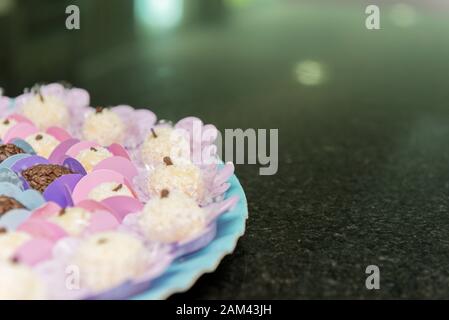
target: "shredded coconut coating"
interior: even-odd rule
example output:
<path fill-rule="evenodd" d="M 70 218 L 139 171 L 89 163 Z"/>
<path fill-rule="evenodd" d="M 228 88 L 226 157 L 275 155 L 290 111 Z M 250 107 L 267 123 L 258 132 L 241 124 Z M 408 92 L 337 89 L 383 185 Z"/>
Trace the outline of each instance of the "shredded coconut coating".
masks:
<path fill-rule="evenodd" d="M 146 138 L 141 149 L 141 157 L 143 162 L 148 165 L 153 166 L 163 163 L 163 158 L 168 156 L 172 159 L 174 163 L 184 163 L 190 161 L 190 145 L 188 139 L 177 130 L 167 127 L 154 128 L 151 133 Z"/>
<path fill-rule="evenodd" d="M 37 155 L 47 158 L 51 155 L 54 150 L 60 143 L 56 138 L 48 134 L 43 132 L 39 132 L 30 136 L 24 140 L 31 145 Z"/>
<path fill-rule="evenodd" d="M 114 182 L 107 182 L 101 184 L 94 188 L 89 192 L 88 198 L 100 202 L 108 198 L 118 196 L 123 196 L 134 197 L 130 189 L 126 185 Z"/>
<path fill-rule="evenodd" d="M 43 282 L 41 280 L 32 270 L 32 269 L 24 265 L 10 262 L 0 261 L 0 300 L 42 300 L 46 298 L 46 289 Z"/>
<path fill-rule="evenodd" d="M 76 160 L 78 160 L 83 166 L 87 172 L 91 172 L 96 165 L 98 164 L 102 161 L 113 156 L 113 154 L 105 148 L 103 147 L 96 147 L 92 148 L 83 150 L 76 156 Z"/>
<path fill-rule="evenodd" d="M 147 254 L 143 243 L 136 238 L 126 234 L 117 232 L 102 232 L 94 235 L 88 238 L 81 244 L 76 253 L 73 260 L 73 264 L 79 267 L 82 285 L 95 290 L 104 290 L 121 284 L 126 281 L 141 276 L 145 271 L 145 262 L 147 259 Z"/>
<path fill-rule="evenodd" d="M 70 117 L 68 109 L 62 100 L 54 96 L 50 95 L 42 96 L 38 94 L 28 100 L 22 107 L 22 113 L 34 123 L 40 130 L 44 130 L 52 126 L 58 126 L 63 128 L 68 126 Z"/>
<path fill-rule="evenodd" d="M 104 109 L 100 112 L 96 112 L 89 114 L 84 123 L 83 130 L 83 135 L 86 140 L 98 142 L 101 145 L 106 146 L 110 145 L 114 143 L 122 143 L 124 138 L 125 130 L 125 125 L 119 116 L 111 110 Z"/>
<path fill-rule="evenodd" d="M 149 174 L 148 187 L 150 195 L 159 195 L 164 189 L 181 191 L 199 202 L 203 199 L 205 186 L 200 169 L 192 164 L 186 164 L 182 165 L 161 165 L 156 168 Z"/>
<path fill-rule="evenodd" d="M 81 235 L 88 226 L 90 222 L 91 217 L 91 213 L 81 208 L 71 207 L 73 208 L 67 208 L 62 210 L 58 215 L 48 219 L 52 222 L 56 224 L 66 231 L 69 235 L 73 236 L 77 236 Z"/>
<path fill-rule="evenodd" d="M 138 219 L 138 223 L 141 229 L 149 240 L 167 243 L 181 242 L 189 239 L 202 232 L 206 226 L 206 214 L 204 209 L 200 208 L 194 200 L 182 193 L 176 192 L 171 192 L 163 198 L 154 198 L 147 203 Z"/>

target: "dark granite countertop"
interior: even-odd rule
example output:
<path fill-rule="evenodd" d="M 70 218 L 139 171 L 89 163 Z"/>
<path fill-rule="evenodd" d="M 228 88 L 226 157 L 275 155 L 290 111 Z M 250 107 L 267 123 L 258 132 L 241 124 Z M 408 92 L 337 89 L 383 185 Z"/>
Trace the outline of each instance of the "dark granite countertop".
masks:
<path fill-rule="evenodd" d="M 149 107 L 162 117 L 176 120 L 188 115 L 196 115 L 220 128 L 279 128 L 279 172 L 273 176 L 259 176 L 257 165 L 238 165 L 236 171 L 248 198 L 250 215 L 246 232 L 233 255 L 226 257 L 214 273 L 203 276 L 189 292 L 177 295 L 172 299 L 329 298 L 449 298 L 449 44 L 447 11 L 417 5 L 412 7 L 412 23 L 401 27 L 390 7 L 382 1 L 382 30 L 368 31 L 364 24 L 364 6 L 357 1 L 338 6 L 328 1 L 264 1 L 264 5 L 241 1 L 210 1 L 210 6 L 198 1 L 192 1 L 199 15 L 190 14 L 189 22 L 177 31 L 146 35 L 145 30 L 136 38 L 118 35 L 105 44 L 96 42 L 106 30 L 107 22 L 94 20 L 102 27 L 65 36 L 71 41 L 82 39 L 94 50 L 63 59 L 65 64 L 74 64 L 64 76 L 60 69 L 16 74 L 31 65 L 9 57 L 23 68 L 9 66 L 4 87 L 12 94 L 37 81 L 50 81 L 63 78 L 92 92 L 93 102 L 101 105 L 127 103 L 140 107 Z M 377 265 L 380 269 L 380 290 L 367 290 L 365 285 L 367 265 Z"/>

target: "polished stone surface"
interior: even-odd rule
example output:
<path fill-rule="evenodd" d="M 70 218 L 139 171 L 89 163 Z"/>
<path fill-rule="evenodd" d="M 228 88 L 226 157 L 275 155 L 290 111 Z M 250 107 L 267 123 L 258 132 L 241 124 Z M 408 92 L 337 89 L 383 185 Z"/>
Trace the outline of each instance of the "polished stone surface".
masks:
<path fill-rule="evenodd" d="M 368 31 L 365 27 L 365 6 L 358 1 L 346 1 L 338 6 L 332 1 L 192 1 L 184 3 L 182 19 L 178 21 L 175 7 L 165 21 L 176 26 L 170 29 L 162 22 L 134 20 L 133 2 L 113 0 L 108 8 L 82 7 L 99 1 L 80 1 L 83 23 L 80 32 L 63 30 L 64 18 L 53 18 L 50 27 L 23 34 L 16 30 L 14 39 L 0 28 L 1 39 L 8 39 L 8 51 L 0 53 L 1 85 L 12 95 L 38 81 L 66 80 L 91 91 L 94 105 L 130 104 L 137 107 L 149 107 L 161 117 L 175 120 L 194 114 L 221 128 L 279 128 L 279 172 L 273 176 L 260 176 L 256 165 L 238 165 L 237 172 L 248 198 L 250 215 L 246 234 L 240 241 L 234 254 L 225 258 L 215 273 L 203 276 L 189 292 L 177 295 L 173 299 L 239 298 L 449 298 L 449 36 L 448 6 L 432 0 L 432 6 L 394 7 L 382 1 L 382 30 Z M 365 267 L 373 264 L 381 268 L 381 290 L 370 291 L 365 288 Z"/>

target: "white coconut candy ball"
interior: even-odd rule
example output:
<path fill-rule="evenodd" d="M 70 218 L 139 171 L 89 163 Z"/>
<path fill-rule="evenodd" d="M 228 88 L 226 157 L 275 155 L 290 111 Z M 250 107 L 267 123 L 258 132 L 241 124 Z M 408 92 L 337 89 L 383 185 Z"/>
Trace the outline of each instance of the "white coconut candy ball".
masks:
<path fill-rule="evenodd" d="M 54 150 L 61 142 L 51 135 L 43 132 L 39 132 L 28 137 L 24 140 L 33 148 L 37 155 L 47 158 L 51 155 Z"/>
<path fill-rule="evenodd" d="M 196 166 L 190 163 L 177 165 L 172 162 L 170 157 L 164 157 L 164 164 L 157 167 L 149 174 L 148 181 L 148 190 L 151 195 L 159 195 L 164 189 L 181 191 L 199 202 L 204 198 L 205 189 L 204 182 L 200 169 Z"/>
<path fill-rule="evenodd" d="M 125 185 L 120 183 L 114 182 L 105 182 L 107 183 L 102 183 L 97 186 L 90 191 L 87 198 L 100 202 L 108 198 L 118 196 L 123 196 L 134 197 L 132 191 Z"/>
<path fill-rule="evenodd" d="M 17 124 L 17 121 L 13 119 L 4 118 L 0 118 L 0 138 L 3 139 L 8 131 L 10 129 Z"/>
<path fill-rule="evenodd" d="M 91 147 L 91 148 L 83 150 L 76 156 L 76 160 L 78 160 L 83 166 L 87 172 L 91 172 L 95 166 L 101 162 L 102 161 L 113 156 L 113 154 L 107 149 L 103 147 Z"/>
<path fill-rule="evenodd" d="M 22 107 L 22 113 L 28 118 L 37 126 L 42 130 L 44 130 L 52 126 L 67 127 L 70 119 L 68 108 L 61 99 L 51 95 L 43 95 L 40 92 L 28 100 Z"/>
<path fill-rule="evenodd" d="M 163 190 L 160 197 L 151 199 L 145 206 L 138 219 L 138 223 L 141 229 L 149 240 L 166 243 L 180 242 L 191 239 L 202 232 L 205 228 L 207 223 L 205 210 L 200 207 L 194 200 L 182 193 L 174 191 Z"/>
<path fill-rule="evenodd" d="M 29 234 L 22 232 L 8 232 L 4 229 L 0 229 L 0 261 L 5 261 L 12 258 L 15 253 L 19 247 L 26 243 L 27 241 L 31 240 L 31 236 Z"/>
<path fill-rule="evenodd" d="M 46 289 L 42 280 L 28 267 L 12 261 L 0 261 L 0 300 L 42 300 L 46 298 Z"/>
<path fill-rule="evenodd" d="M 114 232 L 102 232 L 89 237 L 78 248 L 73 260 L 73 264 L 79 267 L 82 285 L 95 290 L 104 290 L 119 285 L 124 282 L 140 276 L 145 272 L 145 262 L 147 259 L 147 252 L 142 242 L 133 236 L 124 233 Z"/>
<path fill-rule="evenodd" d="M 66 208 L 61 210 L 58 215 L 51 218 L 49 220 L 59 226 L 66 231 L 69 235 L 73 236 L 77 236 L 81 235 L 88 226 L 90 222 L 91 217 L 91 213 L 81 208 L 72 207 L 70 208 Z"/>
<path fill-rule="evenodd" d="M 188 138 L 179 130 L 168 127 L 161 127 L 152 129 L 150 134 L 146 138 L 141 149 L 141 158 L 144 163 L 151 166 L 156 166 L 163 163 L 164 157 L 169 156 L 174 163 L 183 163 L 190 162 L 190 144 Z"/>
<path fill-rule="evenodd" d="M 102 108 L 96 108 L 96 111 L 88 115 L 84 122 L 83 129 L 83 135 L 86 140 L 94 141 L 104 146 L 110 145 L 114 143 L 122 143 L 124 138 L 125 132 L 126 127 L 122 120 L 117 114 L 110 110 Z"/>

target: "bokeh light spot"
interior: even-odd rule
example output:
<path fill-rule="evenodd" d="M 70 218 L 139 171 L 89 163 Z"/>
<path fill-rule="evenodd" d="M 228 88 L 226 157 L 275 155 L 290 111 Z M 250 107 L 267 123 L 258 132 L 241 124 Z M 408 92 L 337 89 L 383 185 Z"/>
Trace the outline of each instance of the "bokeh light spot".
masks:
<path fill-rule="evenodd" d="M 158 29 L 167 29 L 175 27 L 180 24 L 183 14 L 183 0 L 135 0 L 134 5 L 136 17 L 138 21 L 144 25 Z"/>
<path fill-rule="evenodd" d="M 297 81 L 302 84 L 308 86 L 314 86 L 322 84 L 325 80 L 325 69 L 322 63 L 316 61 L 310 60 L 306 60 L 301 62 L 297 63 L 294 69 Z"/>

